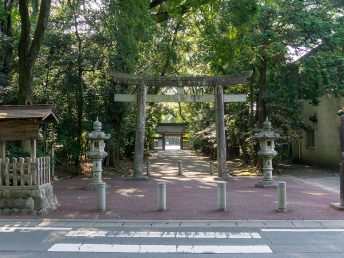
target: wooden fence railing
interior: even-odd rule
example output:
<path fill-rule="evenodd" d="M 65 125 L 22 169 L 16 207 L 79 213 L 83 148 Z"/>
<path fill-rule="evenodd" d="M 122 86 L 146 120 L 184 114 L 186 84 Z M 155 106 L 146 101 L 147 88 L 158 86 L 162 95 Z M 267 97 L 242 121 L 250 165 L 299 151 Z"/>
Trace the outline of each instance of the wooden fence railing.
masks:
<path fill-rule="evenodd" d="M 0 186 L 22 186 L 20 187 L 40 185 L 51 182 L 50 167 L 50 157 L 33 158 L 14 158 L 11 160 L 8 158 L 0 159 Z"/>

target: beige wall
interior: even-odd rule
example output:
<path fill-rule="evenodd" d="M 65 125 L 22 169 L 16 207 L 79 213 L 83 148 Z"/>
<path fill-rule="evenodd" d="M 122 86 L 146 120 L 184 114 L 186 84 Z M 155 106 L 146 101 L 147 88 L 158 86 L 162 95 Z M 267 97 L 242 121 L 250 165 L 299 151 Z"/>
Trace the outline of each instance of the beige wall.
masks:
<path fill-rule="evenodd" d="M 313 165 L 322 166 L 332 168 L 338 168 L 339 166 L 340 155 L 339 146 L 339 117 L 336 112 L 344 105 L 344 97 L 336 97 L 331 93 L 320 98 L 320 102 L 318 106 L 313 106 L 307 101 L 302 101 L 301 104 L 302 120 L 304 124 L 314 127 L 315 145 L 314 147 L 309 147 L 307 141 L 307 132 L 302 129 L 302 138 L 300 142 L 293 145 L 293 156 L 294 160 Z M 314 123 L 308 119 L 312 115 L 317 114 L 318 123 Z"/>

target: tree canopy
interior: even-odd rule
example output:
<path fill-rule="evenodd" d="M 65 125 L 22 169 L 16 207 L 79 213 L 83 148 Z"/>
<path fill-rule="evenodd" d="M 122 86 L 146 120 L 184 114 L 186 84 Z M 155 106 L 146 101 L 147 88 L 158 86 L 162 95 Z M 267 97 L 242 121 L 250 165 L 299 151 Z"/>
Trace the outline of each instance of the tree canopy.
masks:
<path fill-rule="evenodd" d="M 114 93 L 135 93 L 136 87 L 114 80 L 109 71 L 135 74 L 148 77 L 167 76 L 208 76 L 229 74 L 253 70 L 252 80 L 246 84 L 225 88 L 226 93 L 246 94 L 248 99 L 246 103 L 227 104 L 225 108 L 227 140 L 231 155 L 240 155 L 248 162 L 254 162 L 254 144 L 252 137 L 254 130 L 261 126 L 267 114 L 285 137 L 284 144 L 288 144 L 302 126 L 297 103 L 300 98 L 305 99 L 316 105 L 323 94 L 343 95 L 344 91 L 344 6 L 342 1 L 330 0 L 123 0 L 60 0 L 56 1 L 26 0 L 3 0 L 0 7 L 0 104 L 24 104 L 55 103 L 62 120 L 50 137 L 58 147 L 58 157 L 60 161 L 79 166 L 86 149 L 85 135 L 98 115 L 105 129 L 113 135 L 108 145 L 110 155 L 107 164 L 115 166 L 123 156 L 132 156 L 135 130 L 135 104 L 114 102 Z M 195 147 L 211 155 L 216 155 L 214 108 L 212 103 L 180 103 L 175 105 L 148 104 L 146 138 L 150 141 L 155 135 L 155 126 L 169 116 L 176 121 L 185 121 L 189 123 L 190 138 L 195 142 Z M 213 88 L 208 86 L 196 86 L 183 89 L 187 94 L 212 94 Z M 148 87 L 148 94 L 161 94 L 172 89 L 153 86 Z"/>

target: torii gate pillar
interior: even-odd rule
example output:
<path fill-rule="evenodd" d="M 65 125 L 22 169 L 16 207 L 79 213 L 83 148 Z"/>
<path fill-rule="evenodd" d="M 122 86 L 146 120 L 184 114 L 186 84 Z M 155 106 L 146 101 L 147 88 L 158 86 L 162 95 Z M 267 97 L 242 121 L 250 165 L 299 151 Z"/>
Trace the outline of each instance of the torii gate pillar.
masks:
<path fill-rule="evenodd" d="M 135 136 L 134 159 L 134 169 L 132 177 L 127 179 L 142 180 L 148 180 L 148 177 L 144 176 L 143 175 L 144 152 L 145 131 L 146 109 L 146 98 L 147 90 L 145 85 L 138 85 L 137 96 L 137 105 L 136 128 Z"/>
<path fill-rule="evenodd" d="M 216 121 L 216 130 L 217 152 L 217 165 L 218 177 L 220 177 L 224 180 L 228 179 L 227 169 L 226 160 L 227 162 L 226 147 L 225 129 L 224 118 L 224 105 L 223 86 L 218 84 L 215 88 L 215 99 Z"/>

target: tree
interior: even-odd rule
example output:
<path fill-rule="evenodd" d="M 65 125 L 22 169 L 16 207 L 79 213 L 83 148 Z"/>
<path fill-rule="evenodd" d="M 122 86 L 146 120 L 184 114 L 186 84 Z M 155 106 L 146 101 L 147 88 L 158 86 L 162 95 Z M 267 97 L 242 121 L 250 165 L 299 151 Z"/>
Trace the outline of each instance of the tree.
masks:
<path fill-rule="evenodd" d="M 12 10 L 14 6 L 14 0 L 5 0 L 0 8 L 0 40 L 1 44 L 0 51 L 0 86 L 5 87 L 9 86 L 10 80 L 9 76 L 11 69 L 12 54 L 13 50 L 12 16 Z"/>
<path fill-rule="evenodd" d="M 47 0 L 41 1 L 36 27 L 33 34 L 33 38 L 31 41 L 31 24 L 28 0 L 19 0 L 19 10 L 21 25 L 20 36 L 18 46 L 18 53 L 19 63 L 18 72 L 19 76 L 18 85 L 18 103 L 20 104 L 31 105 L 33 102 L 33 97 L 32 82 L 33 78 L 32 74 L 34 66 L 40 50 L 48 22 L 48 20 L 50 13 L 51 4 L 51 0 Z M 37 11 L 33 8 L 31 16 L 35 16 Z"/>

